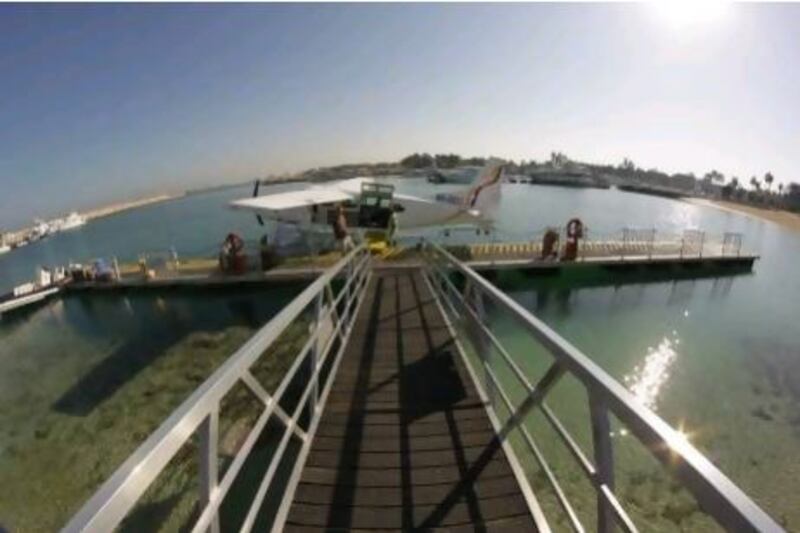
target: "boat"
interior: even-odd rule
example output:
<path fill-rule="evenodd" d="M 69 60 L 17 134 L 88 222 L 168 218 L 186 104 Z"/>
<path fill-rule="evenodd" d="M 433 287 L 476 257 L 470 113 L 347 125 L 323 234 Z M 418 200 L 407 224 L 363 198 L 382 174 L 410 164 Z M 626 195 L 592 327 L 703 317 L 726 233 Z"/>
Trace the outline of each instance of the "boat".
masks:
<path fill-rule="evenodd" d="M 85 225 L 87 221 L 86 217 L 76 212 L 71 212 L 69 215 L 60 221 L 59 231 L 65 231 L 69 230 Z"/>
<path fill-rule="evenodd" d="M 50 224 L 37 218 L 34 222 L 34 226 L 29 236 L 29 241 L 31 242 L 42 239 L 52 233 L 53 229 Z"/>
<path fill-rule="evenodd" d="M 9 252 L 11 249 L 11 247 L 5 244 L 0 244 L 0 255 Z"/>
<path fill-rule="evenodd" d="M 61 285 L 54 285 L 36 288 L 32 283 L 27 283 L 17 287 L 11 292 L 0 296 L 0 315 L 7 313 L 15 309 L 45 300 L 50 296 L 60 291 Z"/>
<path fill-rule="evenodd" d="M 0 315 L 22 307 L 42 301 L 59 292 L 68 281 L 64 268 L 57 268 L 52 270 L 40 268 L 38 274 L 38 279 L 34 282 L 29 282 L 16 286 L 9 292 L 5 294 L 0 294 Z"/>

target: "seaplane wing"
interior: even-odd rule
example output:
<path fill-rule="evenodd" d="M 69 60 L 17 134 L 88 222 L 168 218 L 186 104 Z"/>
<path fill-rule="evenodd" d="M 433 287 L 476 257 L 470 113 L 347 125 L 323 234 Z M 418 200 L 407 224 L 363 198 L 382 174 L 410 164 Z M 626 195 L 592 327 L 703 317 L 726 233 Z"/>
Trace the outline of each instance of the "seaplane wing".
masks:
<path fill-rule="evenodd" d="M 354 199 L 355 195 L 350 192 L 333 187 L 314 187 L 304 190 L 272 194 L 237 200 L 230 203 L 233 208 L 255 211 L 279 211 L 317 205 L 341 202 Z"/>

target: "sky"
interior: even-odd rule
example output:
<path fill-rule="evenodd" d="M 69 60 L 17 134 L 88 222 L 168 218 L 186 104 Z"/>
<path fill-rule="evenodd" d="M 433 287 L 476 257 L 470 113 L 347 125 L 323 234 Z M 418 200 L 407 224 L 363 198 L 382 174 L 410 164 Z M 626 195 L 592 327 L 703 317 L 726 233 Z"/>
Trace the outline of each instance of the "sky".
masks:
<path fill-rule="evenodd" d="M 0 5 L 0 230 L 26 225 L 36 216 L 50 216 L 139 196 L 233 182 L 331 164 L 396 160 L 416 150 L 543 160 L 556 149 L 575 159 L 618 164 L 626 156 L 643 168 L 702 173 L 715 169 L 744 181 L 771 170 L 779 183 L 800 180 L 800 5 L 678 3 L 663 4 L 414 5 L 153 5 Z"/>

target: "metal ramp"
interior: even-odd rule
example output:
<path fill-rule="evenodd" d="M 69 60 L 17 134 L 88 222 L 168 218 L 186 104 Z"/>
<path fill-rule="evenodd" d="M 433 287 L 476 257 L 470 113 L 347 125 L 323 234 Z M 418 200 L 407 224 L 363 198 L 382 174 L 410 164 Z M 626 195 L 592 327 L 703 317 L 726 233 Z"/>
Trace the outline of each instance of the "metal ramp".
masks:
<path fill-rule="evenodd" d="M 354 326 L 352 338 L 347 347 L 288 514 L 286 531 L 369 529 L 481 529 L 487 531 L 521 531 L 535 528 L 528 505 L 487 415 L 486 409 L 459 355 L 451 333 L 420 269 L 390 271 L 374 276 Z"/>
<path fill-rule="evenodd" d="M 181 450 L 195 442 L 200 475 L 194 508 L 179 529 L 195 531 L 411 529 L 550 531 L 553 518 L 545 513 L 529 480 L 531 466 L 538 463 L 565 519 L 556 525 L 578 531 L 638 530 L 615 491 L 614 444 L 610 435 L 612 416 L 694 496 L 703 512 L 729 531 L 783 531 L 778 525 L 690 444 L 581 352 L 463 263 L 438 246 L 427 243 L 424 268 L 374 272 L 363 245 L 328 270 L 236 352 L 151 435 L 66 525 L 65 531 L 110 531 L 119 527 Z M 592 491 L 591 524 L 580 521 L 585 511 L 559 482 L 560 471 L 549 463 L 528 423 L 536 411 L 541 412 L 588 481 Z M 243 385 L 261 401 L 261 411 L 233 457 L 220 468 L 220 409 L 224 398 L 235 387 Z M 592 452 L 587 455 L 545 399 L 555 384 L 567 375 L 586 390 Z M 275 389 L 267 390 L 252 369 L 296 322 L 309 323 L 307 339 Z M 543 347 L 547 368 L 535 381 L 524 369 L 523 359 L 541 355 L 507 349 L 493 331 L 491 317 L 499 313 L 508 314 L 522 331 Z M 236 493 L 239 478 L 250 476 L 256 483 L 246 495 Z M 231 499 L 237 500 L 235 517 L 221 511 Z M 253 463 L 261 463 L 257 475 L 251 471 Z"/>

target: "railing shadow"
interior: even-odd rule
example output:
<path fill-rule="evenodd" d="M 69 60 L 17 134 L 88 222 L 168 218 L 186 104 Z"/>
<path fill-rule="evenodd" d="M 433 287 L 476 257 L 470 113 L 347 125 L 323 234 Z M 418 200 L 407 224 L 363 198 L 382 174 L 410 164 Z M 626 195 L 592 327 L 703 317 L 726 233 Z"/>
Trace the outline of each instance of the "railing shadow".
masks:
<path fill-rule="evenodd" d="M 131 336 L 121 345 L 80 378 L 51 405 L 54 410 L 66 414 L 76 416 L 86 416 L 93 412 L 98 406 L 110 398 L 146 368 L 168 353 L 169 349 L 185 340 L 191 332 L 201 330 L 207 333 L 219 332 L 232 325 L 240 324 L 255 328 L 261 325 L 264 318 L 253 301 L 232 299 L 226 303 L 227 313 L 217 313 L 219 317 L 201 316 L 195 318 L 201 322 L 200 328 L 193 322 L 187 322 L 177 309 L 169 313 L 164 313 L 162 321 L 158 323 L 148 323 L 148 329 L 135 336 Z"/>
<path fill-rule="evenodd" d="M 359 527 L 355 520 L 360 459 L 368 437 L 366 419 L 369 414 L 379 413 L 397 416 L 397 437 L 399 501 L 386 502 L 398 513 L 399 526 L 404 530 L 445 526 L 448 514 L 456 504 L 464 504 L 471 523 L 480 524 L 484 519 L 475 485 L 477 479 L 501 448 L 495 438 L 489 439 L 477 460 L 469 461 L 461 430 L 458 426 L 457 411 L 466 407 L 483 407 L 476 395 L 474 405 L 470 401 L 472 394 L 460 374 L 454 343 L 448 332 L 446 342 L 436 335 L 437 325 L 431 323 L 424 307 L 436 305 L 434 298 L 424 298 L 418 280 L 411 273 L 387 275 L 377 278 L 375 292 L 368 313 L 363 346 L 359 354 L 353 392 L 342 445 L 336 469 L 335 486 L 328 511 L 326 526 L 332 528 Z M 421 511 L 414 494 L 415 442 L 412 432 L 412 425 L 432 415 L 441 415 L 444 421 L 442 431 L 436 431 L 437 437 L 447 437 L 449 444 L 445 446 L 452 455 L 452 468 L 457 470 L 458 481 L 450 487 L 444 486 L 442 501 L 425 501 L 425 510 Z M 397 332 L 392 352 L 386 351 L 380 364 L 383 370 L 391 357 L 398 370 L 375 384 L 375 352 L 380 336 L 391 328 Z M 391 385 L 396 385 L 397 403 L 390 408 L 370 401 L 378 395 L 383 399 L 392 397 Z"/>
<path fill-rule="evenodd" d="M 383 277 L 375 280 L 375 290 L 369 311 L 369 317 L 363 346 L 360 356 L 360 362 L 355 384 L 356 392 L 349 413 L 343 445 L 340 454 L 335 482 L 336 489 L 333 494 L 327 520 L 329 527 L 350 528 L 352 523 L 352 507 L 355 497 L 355 489 L 358 463 L 353 464 L 353 459 L 358 457 L 363 439 L 364 419 L 366 415 L 367 395 L 357 391 L 364 391 L 368 388 L 377 336 L 384 281 Z"/>

